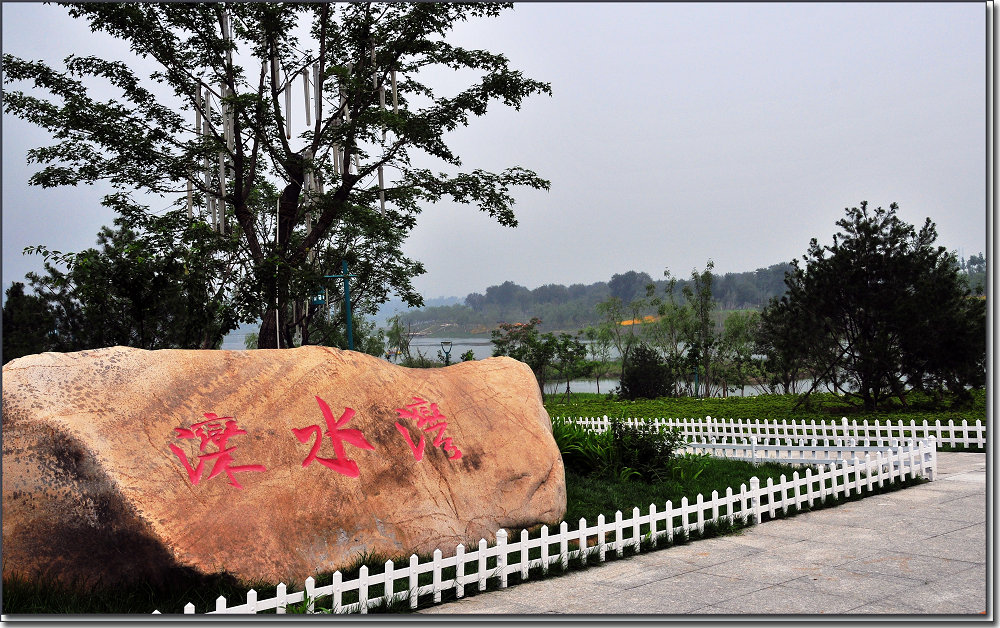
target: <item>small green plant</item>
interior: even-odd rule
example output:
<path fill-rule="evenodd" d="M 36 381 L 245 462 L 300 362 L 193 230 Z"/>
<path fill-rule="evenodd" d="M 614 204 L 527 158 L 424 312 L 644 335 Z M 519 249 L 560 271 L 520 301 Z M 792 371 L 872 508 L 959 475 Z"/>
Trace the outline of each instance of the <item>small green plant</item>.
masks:
<path fill-rule="evenodd" d="M 310 614 L 309 607 L 311 606 L 315 607 L 316 602 L 321 598 L 326 596 L 322 595 L 314 597 L 305 595 L 303 600 L 297 603 L 287 604 L 284 606 L 286 614 Z M 314 612 L 324 612 L 323 609 L 314 609 Z M 328 608 L 325 612 L 329 612 Z"/>
<path fill-rule="evenodd" d="M 676 458 L 671 470 L 671 477 L 681 483 L 682 485 L 697 480 L 702 474 L 712 463 L 712 457 L 706 453 L 698 454 L 686 453 Z"/>

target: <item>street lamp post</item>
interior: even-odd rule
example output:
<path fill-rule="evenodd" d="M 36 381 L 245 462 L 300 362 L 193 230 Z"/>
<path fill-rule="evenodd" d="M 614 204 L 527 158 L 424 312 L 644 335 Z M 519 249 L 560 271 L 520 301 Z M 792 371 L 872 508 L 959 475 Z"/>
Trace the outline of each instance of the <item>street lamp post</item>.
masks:
<path fill-rule="evenodd" d="M 445 355 L 445 366 L 450 366 L 450 352 L 452 348 L 452 341 L 442 341 L 441 344 L 442 349 Z"/>

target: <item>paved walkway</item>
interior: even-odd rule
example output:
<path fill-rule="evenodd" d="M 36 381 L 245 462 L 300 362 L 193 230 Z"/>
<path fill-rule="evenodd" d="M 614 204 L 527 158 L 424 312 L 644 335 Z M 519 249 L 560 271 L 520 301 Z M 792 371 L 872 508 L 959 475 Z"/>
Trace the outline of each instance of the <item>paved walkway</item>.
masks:
<path fill-rule="evenodd" d="M 938 478 L 933 482 L 755 526 L 737 534 L 647 553 L 554 578 L 526 583 L 425 609 L 423 614 L 606 614 L 649 615 L 709 614 L 932 614 L 993 615 L 992 598 L 987 610 L 986 454 L 938 452 Z"/>

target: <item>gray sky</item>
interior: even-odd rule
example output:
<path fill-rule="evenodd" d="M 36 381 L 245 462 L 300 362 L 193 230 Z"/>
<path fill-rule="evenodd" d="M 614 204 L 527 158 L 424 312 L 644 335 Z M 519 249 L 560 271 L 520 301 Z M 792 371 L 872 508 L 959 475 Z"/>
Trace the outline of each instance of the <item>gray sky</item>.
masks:
<path fill-rule="evenodd" d="M 844 209 L 866 199 L 873 207 L 898 202 L 902 219 L 919 226 L 928 215 L 938 226 L 940 244 L 967 257 L 986 250 L 986 9 L 984 3 L 785 4 L 521 3 L 500 18 L 463 24 L 449 42 L 505 53 L 527 76 L 552 83 L 553 96 L 532 96 L 518 113 L 499 104 L 450 138 L 466 169 L 523 166 L 552 181 L 552 191 L 517 190 L 519 228 L 502 228 L 474 208 L 445 203 L 427 207 L 404 250 L 428 269 L 415 283 L 425 297 L 462 296 L 508 280 L 533 288 L 548 283 L 591 283 L 628 270 L 685 277 L 712 258 L 718 273 L 747 271 L 802 256 L 812 236 L 828 244 Z M 23 247 L 40 243 L 64 252 L 93 247 L 98 229 L 114 217 L 98 204 L 106 186 L 45 190 L 27 185 L 26 150 L 49 143 L 45 133 L 7 114 L 3 115 L 3 286 L 41 268 L 40 258 L 22 256 Z M 3 3 L 3 52 L 59 63 L 68 53 L 120 56 L 127 49 L 66 16 L 63 8 L 38 4 Z"/>

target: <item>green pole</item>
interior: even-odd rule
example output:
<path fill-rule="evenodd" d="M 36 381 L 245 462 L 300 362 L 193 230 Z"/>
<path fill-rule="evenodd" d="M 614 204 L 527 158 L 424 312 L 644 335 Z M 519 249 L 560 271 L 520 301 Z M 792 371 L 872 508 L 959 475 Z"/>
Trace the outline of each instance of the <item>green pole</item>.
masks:
<path fill-rule="evenodd" d="M 342 275 L 327 275 L 323 278 L 344 278 L 345 310 L 347 328 L 348 344 L 349 350 L 354 350 L 352 316 L 350 296 L 349 279 L 352 275 L 348 274 L 348 262 L 342 259 Z"/>

